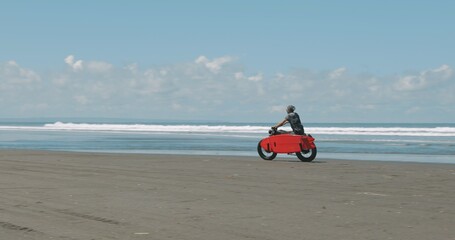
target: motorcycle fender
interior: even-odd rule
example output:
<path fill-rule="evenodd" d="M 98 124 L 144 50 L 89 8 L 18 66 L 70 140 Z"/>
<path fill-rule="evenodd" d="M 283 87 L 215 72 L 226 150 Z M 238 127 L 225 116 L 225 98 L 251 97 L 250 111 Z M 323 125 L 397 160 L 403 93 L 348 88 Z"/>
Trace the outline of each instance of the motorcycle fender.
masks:
<path fill-rule="evenodd" d="M 262 148 L 269 152 L 272 152 L 273 147 L 269 138 L 264 138 L 266 139 L 261 140 L 261 143 L 260 144 Z"/>
<path fill-rule="evenodd" d="M 314 138 L 310 136 L 307 136 L 302 138 L 302 148 L 305 149 L 314 149 L 316 147 L 314 141 L 315 139 Z"/>

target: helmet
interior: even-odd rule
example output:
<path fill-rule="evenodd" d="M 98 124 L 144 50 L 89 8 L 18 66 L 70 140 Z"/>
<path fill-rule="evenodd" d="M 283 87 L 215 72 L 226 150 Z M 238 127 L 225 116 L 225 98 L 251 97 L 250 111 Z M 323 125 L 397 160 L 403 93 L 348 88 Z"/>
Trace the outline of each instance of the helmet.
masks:
<path fill-rule="evenodd" d="M 296 111 L 295 110 L 295 106 L 291 105 L 289 105 L 289 107 L 288 105 L 286 109 L 287 113 L 289 113 Z"/>

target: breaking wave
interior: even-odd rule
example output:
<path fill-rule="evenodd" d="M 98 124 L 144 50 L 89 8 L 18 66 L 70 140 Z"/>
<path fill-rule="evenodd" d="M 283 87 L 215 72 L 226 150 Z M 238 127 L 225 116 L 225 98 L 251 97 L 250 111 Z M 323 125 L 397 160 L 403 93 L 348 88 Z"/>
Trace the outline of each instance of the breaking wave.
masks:
<path fill-rule="evenodd" d="M 99 124 L 77 123 L 70 123 L 56 122 L 39 126 L 0 126 L 0 130 L 25 130 L 46 131 L 50 130 L 57 131 L 84 131 L 123 132 L 176 133 L 231 133 L 254 134 L 268 133 L 269 127 L 265 126 L 245 125 L 241 126 L 221 125 L 170 125 L 148 124 Z M 305 127 L 307 133 L 323 135 L 364 135 L 387 136 L 408 136 L 451 137 L 455 136 L 455 127 Z M 290 130 L 290 127 L 284 127 L 283 130 Z"/>

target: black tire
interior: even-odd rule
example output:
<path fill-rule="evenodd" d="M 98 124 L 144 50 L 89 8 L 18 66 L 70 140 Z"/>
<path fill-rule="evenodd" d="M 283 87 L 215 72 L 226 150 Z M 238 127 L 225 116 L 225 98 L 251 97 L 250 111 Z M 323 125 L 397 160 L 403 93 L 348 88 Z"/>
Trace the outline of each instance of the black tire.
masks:
<path fill-rule="evenodd" d="M 258 144 L 257 151 L 260 157 L 265 160 L 273 160 L 277 155 L 277 153 L 269 152 L 261 147 L 261 140 Z"/>
<path fill-rule="evenodd" d="M 297 152 L 296 154 L 299 159 L 303 162 L 310 162 L 314 160 L 317 154 L 317 148 L 315 147 L 314 149 L 310 149 L 306 152 Z"/>

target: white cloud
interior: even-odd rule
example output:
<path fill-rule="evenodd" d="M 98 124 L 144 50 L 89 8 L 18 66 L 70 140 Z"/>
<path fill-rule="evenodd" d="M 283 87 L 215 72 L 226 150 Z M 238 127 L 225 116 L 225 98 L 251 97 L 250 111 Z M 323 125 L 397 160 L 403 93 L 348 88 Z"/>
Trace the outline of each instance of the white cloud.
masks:
<path fill-rule="evenodd" d="M 62 86 L 66 85 L 69 81 L 69 76 L 67 75 L 60 75 L 58 76 L 57 76 L 53 79 L 52 80 L 53 83 L 58 86 Z"/>
<path fill-rule="evenodd" d="M 67 56 L 64 60 L 64 62 L 71 66 L 74 64 L 74 56 L 72 55 Z"/>
<path fill-rule="evenodd" d="M 395 89 L 399 91 L 411 91 L 424 89 L 430 86 L 433 86 L 440 83 L 445 81 L 453 76 L 453 70 L 447 65 L 443 65 L 440 67 L 435 69 L 423 71 L 417 75 L 409 75 L 399 78 L 398 82 L 395 85 Z"/>
<path fill-rule="evenodd" d="M 106 62 L 100 61 L 92 61 L 84 62 L 83 60 L 79 60 L 75 61 L 75 57 L 72 55 L 68 55 L 64 60 L 64 61 L 67 65 L 71 67 L 72 70 L 76 72 L 79 71 L 83 70 L 84 68 L 88 70 L 89 71 L 96 73 L 104 73 L 108 72 L 113 69 L 113 65 Z M 133 71 L 136 66 L 132 65 L 130 65 L 126 67 L 132 71 Z"/>
<path fill-rule="evenodd" d="M 78 71 L 83 69 L 83 62 L 84 61 L 80 60 L 75 61 L 75 59 L 73 55 L 68 55 L 64 60 L 64 62 L 68 64 L 73 70 L 74 71 Z"/>
<path fill-rule="evenodd" d="M 445 80 L 448 79 L 453 76 L 453 69 L 449 66 L 445 64 L 440 67 L 436 69 L 429 71 L 431 72 L 439 74 L 440 73 L 442 78 Z"/>
<path fill-rule="evenodd" d="M 195 61 L 195 63 L 200 64 L 204 64 L 208 62 L 209 61 L 207 57 L 203 56 L 199 56 Z"/>
<path fill-rule="evenodd" d="M 277 73 L 275 76 L 276 79 L 279 80 L 287 78 L 286 77 L 286 75 L 282 73 Z"/>
<path fill-rule="evenodd" d="M 7 64 L 0 65 L 0 88 L 6 88 L 7 86 L 12 87 L 12 85 L 21 86 L 26 86 L 30 87 L 32 83 L 33 84 L 38 84 L 41 80 L 41 76 L 32 70 L 21 67 L 16 61 L 9 61 L 5 63 Z"/>
<path fill-rule="evenodd" d="M 128 65 L 124 68 L 126 69 L 133 73 L 134 74 L 138 73 L 138 65 L 137 63 L 133 63 Z"/>
<path fill-rule="evenodd" d="M 366 118 L 381 121 L 394 121 L 389 119 L 408 115 L 414 117 L 425 114 L 431 104 L 432 108 L 447 112 L 453 111 L 455 84 L 453 70 L 447 65 L 403 76 L 385 76 L 351 73 L 346 77 L 346 68 L 339 68 L 330 72 L 299 69 L 269 75 L 258 71 L 253 74 L 246 73 L 247 67 L 234 62 L 232 58 L 223 57 L 211 59 L 201 56 L 186 63 L 152 67 L 140 69 L 136 63 L 118 67 L 103 61 L 77 60 L 70 54 L 65 60 L 71 71 L 54 72 L 42 77 L 32 70 L 24 68 L 14 61 L 0 63 L 0 105 L 5 113 L 6 106 L 15 104 L 32 106 L 34 102 L 49 106 L 45 110 L 52 115 L 64 113 L 75 116 L 71 106 L 77 103 L 77 114 L 85 114 L 91 116 L 133 116 L 156 118 L 186 118 L 203 119 L 207 117 L 229 120 L 244 116 L 250 120 L 261 121 L 274 121 L 284 113 L 286 104 L 294 104 L 304 116 L 306 121 L 338 121 L 339 116 Z M 410 90 L 426 89 L 425 94 Z M 17 111 L 10 107 L 9 114 Z"/>
<path fill-rule="evenodd" d="M 368 84 L 367 88 L 370 92 L 377 93 L 381 89 L 380 85 L 377 80 L 376 78 L 372 78 L 368 80 L 367 83 Z"/>
<path fill-rule="evenodd" d="M 342 68 L 339 68 L 329 73 L 329 78 L 334 79 L 336 79 L 343 75 L 346 71 L 347 69 L 344 67 L 340 67 Z"/>
<path fill-rule="evenodd" d="M 163 69 L 162 69 L 159 71 L 162 76 L 166 76 L 168 74 L 167 70 Z"/>
<path fill-rule="evenodd" d="M 248 77 L 245 76 L 243 72 L 236 72 L 234 75 L 235 79 L 238 80 L 247 80 L 255 82 L 261 81 L 263 78 L 263 74 L 261 73 L 259 73 L 256 75 Z"/>
<path fill-rule="evenodd" d="M 11 60 L 7 62 L 6 65 L 10 67 L 19 67 L 19 66 L 15 61 Z"/>
<path fill-rule="evenodd" d="M 103 73 L 108 72 L 113 69 L 113 65 L 110 64 L 105 62 L 99 61 L 91 61 L 86 64 L 88 70 L 92 71 L 93 72 Z"/>
<path fill-rule="evenodd" d="M 405 77 L 401 77 L 396 85 L 396 89 L 400 91 L 404 91 L 422 89 L 426 84 L 426 79 L 421 76 L 403 76 Z"/>
<path fill-rule="evenodd" d="M 255 82 L 261 81 L 263 79 L 263 75 L 261 73 L 257 74 L 258 75 L 248 77 L 248 80 Z"/>
<path fill-rule="evenodd" d="M 240 80 L 246 79 L 245 78 L 245 77 L 243 73 L 244 72 L 236 72 L 234 75 L 235 79 Z"/>
<path fill-rule="evenodd" d="M 206 57 L 204 56 L 199 56 L 195 61 L 196 64 L 200 64 L 204 66 L 212 72 L 214 73 L 218 73 L 221 70 L 222 66 L 232 61 L 233 60 L 232 57 L 226 56 L 218 58 L 216 58 L 211 61 Z"/>

